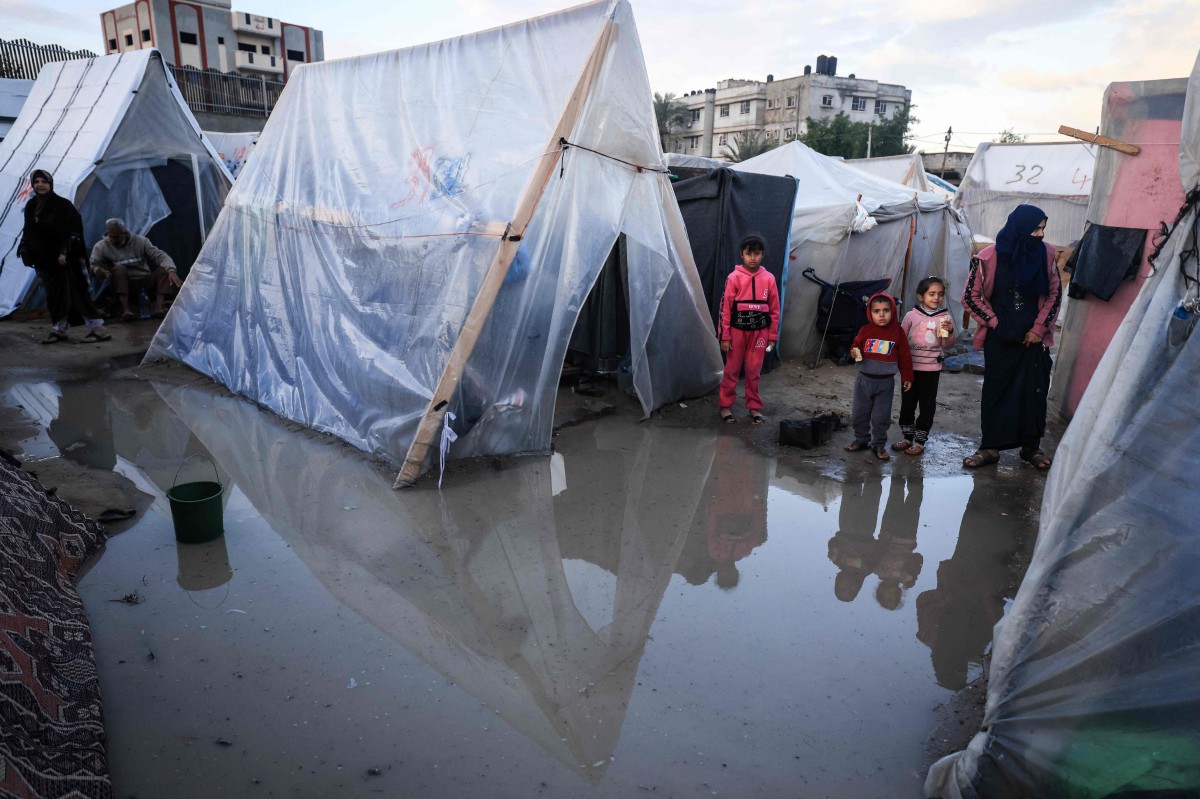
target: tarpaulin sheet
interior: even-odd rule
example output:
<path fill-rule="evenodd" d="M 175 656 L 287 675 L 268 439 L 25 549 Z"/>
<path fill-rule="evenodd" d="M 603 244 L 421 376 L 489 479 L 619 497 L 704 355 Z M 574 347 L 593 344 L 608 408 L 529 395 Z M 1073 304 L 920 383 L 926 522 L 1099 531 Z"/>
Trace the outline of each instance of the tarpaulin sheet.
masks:
<path fill-rule="evenodd" d="M 627 2 L 601 2 L 459 38 L 402 50 L 298 67 L 288 83 L 184 288 L 153 342 L 148 357 L 174 357 L 278 413 L 396 462 L 404 458 L 522 193 L 542 158 L 556 159 L 530 223 L 447 410 L 457 416 L 453 457 L 546 450 L 550 445 L 555 395 L 568 343 L 581 307 L 621 233 L 625 234 L 633 385 L 646 412 L 672 399 L 706 393 L 720 382 L 720 355 L 660 149 L 651 92 L 631 10 Z M 593 49 L 603 58 L 563 152 L 551 138 Z M 611 18 L 612 38 L 600 36 Z"/>
<path fill-rule="evenodd" d="M 1103 148 L 1079 142 L 1046 143 L 980 143 L 968 167 L 954 199 L 955 207 L 962 210 L 973 233 L 994 238 L 1016 206 L 1023 203 L 1037 206 L 1047 213 L 1046 241 L 1062 247 L 1078 240 L 1082 234 L 1090 195 L 1093 187 L 1096 151 Z"/>

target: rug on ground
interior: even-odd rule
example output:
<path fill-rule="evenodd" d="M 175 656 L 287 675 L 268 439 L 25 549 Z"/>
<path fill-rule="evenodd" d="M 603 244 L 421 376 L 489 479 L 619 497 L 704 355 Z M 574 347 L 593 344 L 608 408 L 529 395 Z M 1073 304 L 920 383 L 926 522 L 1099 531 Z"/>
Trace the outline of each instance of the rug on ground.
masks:
<path fill-rule="evenodd" d="M 100 695 L 91 635 L 83 603 L 71 582 L 81 565 L 106 540 L 101 526 L 47 491 L 33 476 L 0 461 L 0 796 L 105 798 L 113 796 L 106 758 Z"/>

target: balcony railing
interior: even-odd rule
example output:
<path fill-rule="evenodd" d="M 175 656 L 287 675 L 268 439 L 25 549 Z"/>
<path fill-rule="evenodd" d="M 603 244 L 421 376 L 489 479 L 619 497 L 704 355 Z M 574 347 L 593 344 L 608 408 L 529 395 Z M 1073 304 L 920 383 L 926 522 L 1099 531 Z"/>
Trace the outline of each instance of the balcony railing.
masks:
<path fill-rule="evenodd" d="M 268 116 L 276 103 L 285 86 L 283 82 L 228 73 L 169 65 L 181 93 L 193 112 L 225 113 Z"/>

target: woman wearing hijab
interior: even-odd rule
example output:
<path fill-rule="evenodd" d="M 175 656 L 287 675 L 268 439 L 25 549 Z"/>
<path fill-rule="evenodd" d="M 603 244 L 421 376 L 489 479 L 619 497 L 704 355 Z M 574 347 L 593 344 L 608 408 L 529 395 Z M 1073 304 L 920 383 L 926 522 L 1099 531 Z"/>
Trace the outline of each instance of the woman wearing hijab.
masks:
<path fill-rule="evenodd" d="M 107 341 L 112 337 L 105 332 L 103 322 L 91 300 L 83 265 L 87 252 L 84 242 L 82 219 L 72 202 L 54 193 L 52 174 L 38 168 L 31 173 L 30 180 L 34 195 L 24 209 L 24 226 L 19 255 L 26 264 L 35 268 L 45 288 L 47 306 L 53 325 L 49 335 L 40 343 L 51 344 L 69 340 L 66 333 L 71 322 L 83 322 L 90 329 L 83 341 L 94 342 Z"/>
<path fill-rule="evenodd" d="M 1011 213 L 996 242 L 979 253 L 970 270 L 962 302 L 978 323 L 974 339 L 975 348 L 984 350 L 985 374 L 981 405 L 982 442 L 979 449 L 962 463 L 967 469 L 997 463 L 1002 450 L 1020 447 L 1020 457 L 1042 471 L 1049 468 L 1052 460 L 1039 448 L 1046 421 L 1046 401 L 1051 369 L 1049 350 L 1053 343 L 1053 325 L 1061 304 L 1060 280 L 1054 259 L 1057 250 L 1043 241 L 1047 217 L 1038 207 L 1021 204 Z"/>

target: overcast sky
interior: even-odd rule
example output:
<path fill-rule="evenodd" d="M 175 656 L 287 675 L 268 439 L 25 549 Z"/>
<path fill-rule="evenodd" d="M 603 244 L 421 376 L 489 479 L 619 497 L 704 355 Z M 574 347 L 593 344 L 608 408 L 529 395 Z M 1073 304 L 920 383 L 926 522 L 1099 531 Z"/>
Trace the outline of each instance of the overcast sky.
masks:
<path fill-rule="evenodd" d="M 919 123 L 914 128 L 917 148 L 940 152 L 947 126 L 955 128 L 951 149 L 970 150 L 1009 127 L 1036 140 L 1055 140 L 1059 124 L 1093 130 L 1098 124 L 1103 89 L 1111 82 L 1187 76 L 1200 49 L 1200 0 L 1145 0 L 1064 2 L 1052 0 L 972 0 L 940 3 L 917 0 L 861 0 L 853 4 L 797 2 L 792 0 L 632 0 L 653 90 L 678 94 L 715 85 L 722 78 L 764 79 L 769 72 L 780 78 L 799 74 L 822 53 L 839 57 L 838 73 L 902 84 L 911 89 Z M 391 4 L 368 0 L 234 0 L 235 10 L 270 16 L 324 30 L 327 59 L 350 56 L 438 40 L 563 8 L 556 0 L 405 0 Z M 0 36 L 102 51 L 99 14 L 119 3 L 88 0 L 0 0 Z"/>

